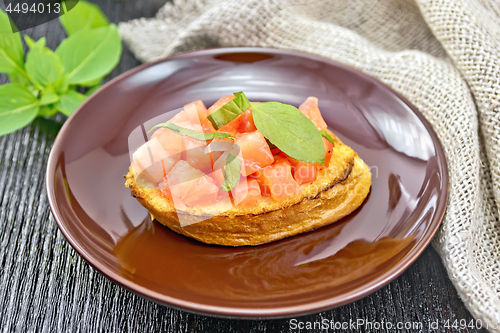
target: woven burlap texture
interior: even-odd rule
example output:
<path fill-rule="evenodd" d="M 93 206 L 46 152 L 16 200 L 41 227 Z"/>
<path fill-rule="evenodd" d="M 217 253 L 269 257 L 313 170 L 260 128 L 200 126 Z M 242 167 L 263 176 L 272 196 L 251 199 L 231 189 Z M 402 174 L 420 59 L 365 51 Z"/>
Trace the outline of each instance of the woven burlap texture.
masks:
<path fill-rule="evenodd" d="M 378 78 L 408 98 L 424 115 L 434 128 L 444 147 L 449 167 L 450 184 L 449 205 L 441 227 L 434 239 L 434 246 L 438 249 L 451 279 L 467 307 L 477 319 L 490 323 L 490 330 L 500 332 L 493 324 L 500 323 L 500 230 L 498 214 L 500 206 L 500 2 L 491 0 L 347 0 L 178 0 L 165 5 L 153 19 L 140 19 L 119 24 L 119 32 L 137 58 L 145 62 L 167 57 L 177 52 L 219 46 L 255 46 L 288 49 L 314 54 L 339 61 Z"/>

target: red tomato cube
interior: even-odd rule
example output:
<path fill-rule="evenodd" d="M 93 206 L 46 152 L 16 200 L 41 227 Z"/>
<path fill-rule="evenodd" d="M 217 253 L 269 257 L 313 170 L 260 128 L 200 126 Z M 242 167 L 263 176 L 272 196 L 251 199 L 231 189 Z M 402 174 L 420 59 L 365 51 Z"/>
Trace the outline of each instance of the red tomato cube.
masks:
<path fill-rule="evenodd" d="M 175 204 L 179 202 L 187 206 L 203 206 L 213 204 L 217 202 L 217 197 L 219 190 L 218 186 L 216 186 L 213 179 L 201 171 L 193 167 L 188 163 L 181 160 L 175 165 L 171 171 L 165 178 L 166 184 L 173 199 Z"/>
<path fill-rule="evenodd" d="M 239 146 L 241 154 L 240 159 L 241 157 L 243 163 L 241 171 L 243 176 L 247 176 L 273 163 L 274 162 L 274 158 L 264 137 L 259 131 L 253 131 L 255 132 L 244 133 L 236 137 L 235 144 Z"/>
<path fill-rule="evenodd" d="M 318 106 L 318 99 L 315 97 L 308 97 L 299 107 L 299 109 L 306 117 L 312 121 L 318 130 L 327 130 L 327 125 L 322 116 Z"/>

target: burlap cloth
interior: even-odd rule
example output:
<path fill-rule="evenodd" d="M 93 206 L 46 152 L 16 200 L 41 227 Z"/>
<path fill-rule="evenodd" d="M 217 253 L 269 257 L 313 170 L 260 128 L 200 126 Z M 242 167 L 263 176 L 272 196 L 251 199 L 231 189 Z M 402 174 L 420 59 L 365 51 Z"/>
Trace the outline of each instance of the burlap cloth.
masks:
<path fill-rule="evenodd" d="M 166 57 L 180 51 L 219 46 L 257 46 L 296 50 L 330 58 L 354 67 L 380 79 L 408 98 L 424 115 L 434 128 L 443 144 L 449 165 L 450 188 L 448 209 L 434 243 L 442 258 L 451 279 L 467 307 L 476 318 L 491 324 L 500 323 L 500 231 L 499 220 L 500 196 L 500 0 L 416 0 L 315 0 L 177 0 L 165 5 L 153 19 L 141 19 L 119 24 L 119 32 L 137 58 L 145 62 Z"/>

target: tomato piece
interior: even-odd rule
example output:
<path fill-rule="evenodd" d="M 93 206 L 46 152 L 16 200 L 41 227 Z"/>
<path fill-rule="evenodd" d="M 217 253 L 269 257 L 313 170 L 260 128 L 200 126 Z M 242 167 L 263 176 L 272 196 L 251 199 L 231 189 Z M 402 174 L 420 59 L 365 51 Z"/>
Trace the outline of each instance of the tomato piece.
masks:
<path fill-rule="evenodd" d="M 238 135 L 235 139 L 235 144 L 239 146 L 241 153 L 241 158 L 243 163 L 241 171 L 243 176 L 247 176 L 273 163 L 274 162 L 274 158 L 264 137 L 259 131 L 254 131 L 252 132 L 245 133 Z"/>
<path fill-rule="evenodd" d="M 214 161 L 212 169 L 213 171 L 211 175 L 214 180 L 215 184 L 219 187 L 221 186 L 224 180 L 224 170 L 226 162 L 226 160 L 225 156 L 218 155 L 220 156 Z M 223 152 L 214 152 L 211 154 L 219 153 L 223 154 Z"/>
<path fill-rule="evenodd" d="M 220 187 L 224 180 L 224 172 L 226 165 L 228 162 L 229 154 L 234 154 L 234 149 L 233 151 L 234 143 L 232 142 L 226 142 L 230 144 L 225 146 L 228 148 L 224 151 L 217 151 L 211 152 L 213 158 L 217 157 L 214 163 L 212 168 L 213 172 L 211 175 L 214 179 L 215 183 Z M 225 138 L 220 141 L 224 143 Z M 215 155 L 219 153 L 221 155 Z"/>
<path fill-rule="evenodd" d="M 280 157 L 285 158 L 290 161 L 292 167 L 292 171 L 294 178 L 300 186 L 301 185 L 307 183 L 314 182 L 317 177 L 317 171 L 328 167 L 331 159 L 333 148 L 333 144 L 329 142 L 326 138 L 322 138 L 324 143 L 325 151 L 325 161 L 324 166 L 319 163 L 308 163 L 303 161 L 299 161 L 289 156 L 282 152 L 279 155 Z"/>
<path fill-rule="evenodd" d="M 184 150 L 184 141 L 182 136 L 176 133 L 169 129 L 165 128 L 159 128 L 152 134 L 151 139 L 156 138 L 167 152 L 172 155 L 176 155 L 177 159 L 174 164 L 175 165 L 180 157 L 180 153 Z M 166 172 L 168 173 L 170 169 Z"/>
<path fill-rule="evenodd" d="M 171 154 L 165 150 L 157 138 L 153 138 L 137 149 L 133 154 L 132 168 L 136 180 L 143 176 L 147 178 L 151 183 L 157 184 L 162 181 L 167 172 L 166 169 L 170 170 L 176 162 L 171 158 Z M 173 156 L 178 158 L 178 154 Z"/>
<path fill-rule="evenodd" d="M 233 95 L 229 95 L 221 98 L 217 101 L 211 106 L 209 107 L 208 111 L 208 115 L 216 111 L 224 105 L 236 97 Z"/>
<path fill-rule="evenodd" d="M 191 122 L 190 119 L 187 114 L 183 109 L 167 122 L 169 122 L 178 125 L 182 123 Z"/>
<path fill-rule="evenodd" d="M 209 147 L 212 165 L 212 170 L 217 170 L 214 166 L 215 162 L 221 157 L 224 152 L 225 151 L 217 151 L 219 150 L 212 151 L 210 147 L 214 147 L 215 146 L 211 144 L 214 144 L 223 143 L 227 146 L 223 148 L 219 145 L 214 149 L 220 149 L 231 150 L 233 146 L 234 142 L 234 140 L 227 138 L 223 139 L 213 139 L 210 143 Z"/>
<path fill-rule="evenodd" d="M 324 164 L 327 169 L 329 167 L 329 163 L 331 160 L 333 149 L 333 144 L 325 138 L 323 136 L 323 141 L 325 149 L 325 162 Z"/>
<path fill-rule="evenodd" d="M 238 184 L 231 192 L 235 205 L 243 207 L 249 207 L 254 205 L 261 200 L 261 190 L 258 182 L 256 179 L 241 177 L 240 181 Z"/>
<path fill-rule="evenodd" d="M 256 173 L 255 177 L 258 181 L 261 187 L 261 191 L 265 194 L 269 193 L 274 200 L 281 201 L 298 194 L 299 192 L 299 187 L 292 175 L 292 166 L 288 160 L 280 156 L 276 156 L 276 161 L 271 165 L 264 168 Z"/>
<path fill-rule="evenodd" d="M 308 97 L 299 107 L 299 109 L 306 117 L 312 121 L 318 130 L 327 130 L 327 125 L 322 116 L 318 106 L 318 99 L 315 97 Z"/>
<path fill-rule="evenodd" d="M 240 123 L 238 129 L 240 133 L 247 132 L 252 132 L 257 130 L 253 118 L 253 116 L 251 108 L 247 110 L 238 117 L 236 118 L 240 118 Z"/>
<path fill-rule="evenodd" d="M 201 100 L 197 100 L 188 104 L 184 106 L 184 111 L 189 121 L 194 124 L 199 124 L 203 128 L 203 132 L 214 132 L 215 130 L 212 124 L 208 119 L 208 111 L 205 105 Z"/>
<path fill-rule="evenodd" d="M 244 112 L 234 119 L 225 125 L 219 128 L 218 132 L 230 133 L 234 136 L 238 135 L 236 133 L 252 132 L 257 130 L 254 123 L 253 118 L 252 111 L 250 108 Z"/>
<path fill-rule="evenodd" d="M 203 206 L 213 204 L 217 202 L 217 196 L 220 189 L 215 185 L 214 180 L 203 172 L 193 167 L 188 163 L 186 161 L 180 160 L 172 169 L 165 179 L 168 189 L 166 193 L 170 192 L 175 204 L 178 201 L 187 206 Z"/>
<path fill-rule="evenodd" d="M 310 163 L 299 161 L 293 167 L 293 175 L 298 184 L 301 185 L 306 183 L 310 183 L 315 181 L 317 177 L 318 165 L 315 163 Z"/>
<path fill-rule="evenodd" d="M 164 150 L 168 153 L 168 157 L 162 159 L 163 167 L 165 176 L 169 172 L 176 163 L 180 160 L 182 151 L 184 150 L 184 142 L 181 136 L 166 128 L 159 128 L 152 134 L 151 140 L 156 139 L 162 146 Z"/>
<path fill-rule="evenodd" d="M 187 136 L 182 136 L 183 142 L 183 151 L 181 157 L 181 159 L 186 161 L 194 168 L 205 171 L 210 171 L 212 165 L 210 155 L 209 153 L 205 153 L 205 149 L 207 145 L 207 142 L 202 140 L 197 140 Z M 190 122 L 182 122 L 176 125 L 180 127 L 186 128 L 197 131 L 202 132 L 203 130 L 200 124 L 193 124 Z"/>
<path fill-rule="evenodd" d="M 309 163 L 302 161 L 297 160 L 289 156 L 282 152 L 279 155 L 279 156 L 288 160 L 292 166 L 292 173 L 294 178 L 300 186 L 301 185 L 307 183 L 314 182 L 317 177 L 317 171 L 322 168 L 325 168 L 319 163 Z"/>

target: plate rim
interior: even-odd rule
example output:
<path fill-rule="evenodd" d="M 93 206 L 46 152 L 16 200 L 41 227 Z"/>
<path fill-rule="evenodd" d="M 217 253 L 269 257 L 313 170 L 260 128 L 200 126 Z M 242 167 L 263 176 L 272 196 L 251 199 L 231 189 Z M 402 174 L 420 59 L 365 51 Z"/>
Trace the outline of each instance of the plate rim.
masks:
<path fill-rule="evenodd" d="M 189 51 L 176 54 L 172 56 L 149 63 L 142 64 L 127 71 L 114 78 L 101 87 L 95 94 L 96 95 L 116 83 L 138 72 L 161 63 L 181 58 L 187 58 L 199 55 L 209 55 L 235 53 L 260 53 L 284 55 L 307 59 L 325 63 L 330 66 L 339 67 L 372 83 L 381 85 L 405 104 L 419 119 L 433 140 L 436 147 L 436 153 L 444 187 L 439 197 L 435 215 L 422 238 L 413 246 L 403 259 L 390 269 L 387 273 L 348 293 L 318 301 L 292 306 L 252 309 L 237 307 L 208 305 L 184 300 L 153 291 L 121 276 L 102 264 L 99 259 L 87 252 L 65 226 L 64 220 L 58 209 L 54 188 L 55 172 L 64 136 L 68 128 L 75 117 L 94 96 L 87 98 L 65 122 L 56 137 L 50 152 L 47 164 L 45 179 L 45 187 L 51 212 L 60 230 L 68 242 L 86 262 L 104 276 L 118 285 L 140 296 L 166 306 L 198 314 L 229 318 L 264 319 L 279 318 L 287 318 L 329 310 L 355 301 L 367 296 L 380 289 L 398 277 L 417 260 L 432 240 L 442 222 L 448 204 L 449 190 L 449 178 L 447 162 L 443 146 L 436 133 L 430 124 L 419 110 L 403 96 L 384 82 L 356 68 L 336 61 L 312 54 L 290 50 L 254 47 L 223 47 Z M 440 199 L 445 201 L 440 204 Z"/>

